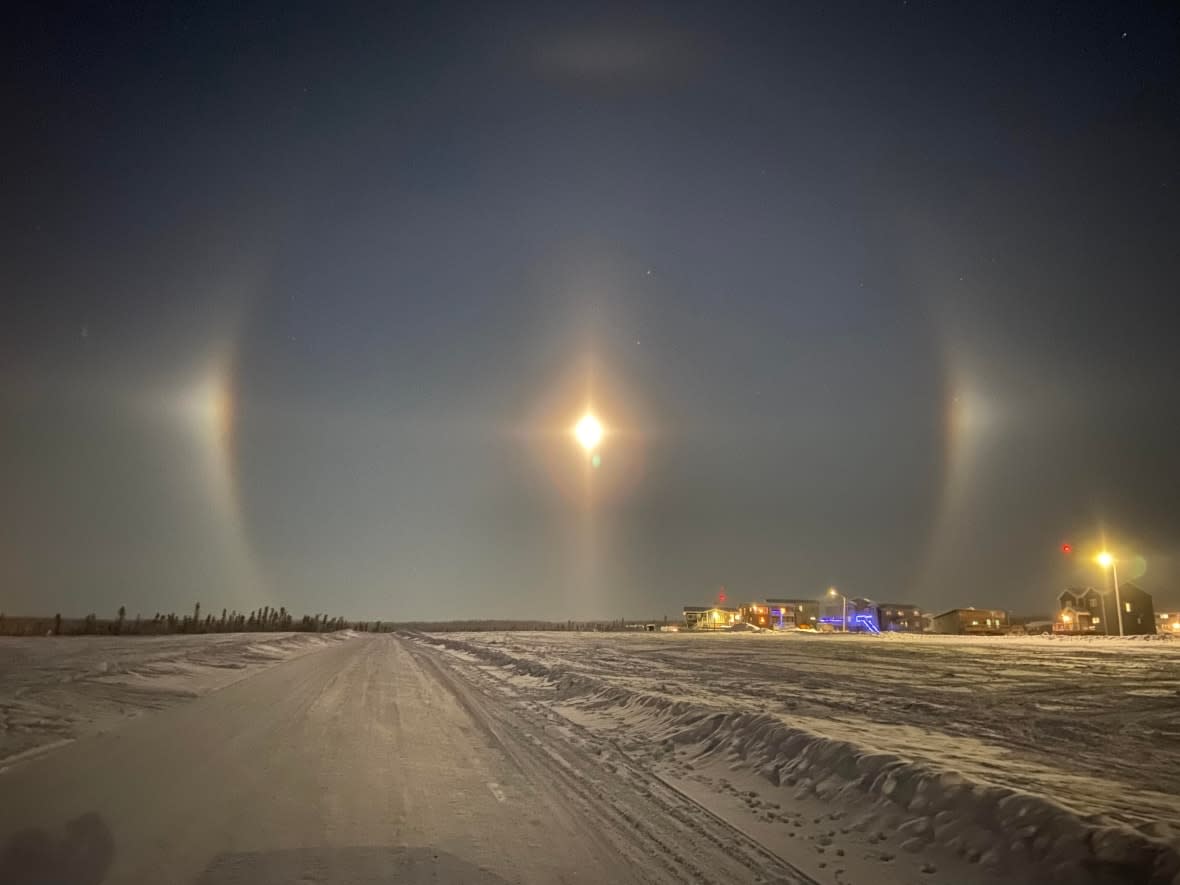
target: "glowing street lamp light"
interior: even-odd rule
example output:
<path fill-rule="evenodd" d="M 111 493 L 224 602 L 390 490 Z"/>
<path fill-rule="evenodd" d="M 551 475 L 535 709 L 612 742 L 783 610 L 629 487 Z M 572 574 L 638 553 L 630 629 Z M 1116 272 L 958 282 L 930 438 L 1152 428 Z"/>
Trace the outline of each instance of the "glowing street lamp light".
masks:
<path fill-rule="evenodd" d="M 847 600 L 844 595 L 839 593 L 835 587 L 830 587 L 828 590 L 828 596 L 834 598 L 838 596 L 842 599 L 842 632 L 847 632 Z"/>
<path fill-rule="evenodd" d="M 574 428 L 574 434 L 580 444 L 588 454 L 593 452 L 602 440 L 603 434 L 602 425 L 592 413 L 587 413 L 580 420 Z"/>
<path fill-rule="evenodd" d="M 1119 584 L 1117 574 L 1117 561 L 1113 555 L 1106 551 L 1102 551 L 1095 557 L 1095 561 L 1104 569 L 1109 568 L 1112 575 L 1118 619 L 1119 636 L 1124 636 L 1123 617 L 1123 608 L 1121 602 Z"/>

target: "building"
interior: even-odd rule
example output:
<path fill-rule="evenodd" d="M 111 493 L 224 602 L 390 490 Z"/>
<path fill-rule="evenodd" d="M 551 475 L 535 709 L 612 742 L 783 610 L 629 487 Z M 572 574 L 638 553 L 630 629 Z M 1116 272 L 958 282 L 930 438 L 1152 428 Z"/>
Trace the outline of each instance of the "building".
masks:
<path fill-rule="evenodd" d="M 784 598 L 770 598 L 765 601 L 770 607 L 772 616 L 776 616 L 776 609 L 780 620 L 779 629 L 794 626 L 801 629 L 814 629 L 818 622 L 819 614 L 819 602 L 814 599 Z"/>
<path fill-rule="evenodd" d="M 843 597 L 823 596 L 819 602 L 819 629 L 840 632 L 844 630 L 845 615 L 847 615 L 849 632 L 855 629 L 856 616 L 858 604 L 868 606 L 869 600 L 848 598 L 846 602 Z"/>
<path fill-rule="evenodd" d="M 1093 633 L 1106 636 L 1109 611 L 1115 607 L 1113 597 L 1108 604 L 1104 594 L 1091 587 L 1074 587 L 1065 589 L 1058 597 L 1059 612 L 1054 622 L 1053 629 L 1055 633 Z"/>
<path fill-rule="evenodd" d="M 1014 634 L 1029 635 L 1038 635 L 1052 632 L 1054 619 L 1047 615 L 1038 613 L 1021 615 L 1009 613 L 1009 628 L 1007 632 Z"/>
<path fill-rule="evenodd" d="M 683 618 L 685 626 L 690 629 L 696 628 L 701 619 L 706 617 L 706 613 L 711 609 L 706 606 L 685 606 L 683 609 Z"/>
<path fill-rule="evenodd" d="M 777 627 L 777 617 L 781 617 L 781 608 L 776 616 L 771 616 L 769 604 L 763 602 L 752 602 L 741 605 L 739 609 L 741 620 L 746 623 L 764 628 L 772 629 Z"/>
<path fill-rule="evenodd" d="M 879 602 L 865 598 L 849 598 L 845 609 L 844 599 L 825 597 L 822 603 L 819 621 L 833 630 L 840 631 L 844 628 L 844 614 L 847 610 L 847 631 L 852 632 L 905 632 L 920 633 L 924 630 L 925 622 L 919 607 L 911 603 Z"/>
<path fill-rule="evenodd" d="M 1119 585 L 1119 597 L 1123 607 L 1122 616 L 1123 633 L 1129 635 L 1152 635 L 1157 632 L 1155 611 L 1152 596 L 1131 581 Z M 1118 634 L 1117 621 L 1112 617 L 1110 632 Z M 1108 597 L 1113 598 L 1113 592 L 1108 592 Z"/>
<path fill-rule="evenodd" d="M 845 615 L 848 622 L 847 626 L 848 632 L 861 631 L 878 632 L 876 615 L 872 615 L 873 599 L 855 598 L 846 598 L 839 596 L 824 596 L 820 597 L 819 606 L 819 629 L 840 632 L 845 629 Z M 872 627 L 867 626 L 871 623 Z"/>
<path fill-rule="evenodd" d="M 933 617 L 933 632 L 941 634 L 966 635 L 1000 635 L 1008 631 L 1009 620 L 1007 612 L 1000 610 L 986 610 L 969 607 L 949 610 Z"/>
<path fill-rule="evenodd" d="M 1180 636 L 1180 608 L 1173 608 L 1165 613 L 1157 613 L 1156 617 L 1157 619 L 1156 623 L 1157 631 L 1162 634 L 1170 634 Z"/>
<path fill-rule="evenodd" d="M 722 629 L 731 626 L 741 620 L 740 609 L 717 606 L 685 606 L 683 609 L 685 625 L 691 629 Z"/>
<path fill-rule="evenodd" d="M 817 600 L 772 598 L 743 605 L 740 610 L 742 620 L 756 626 L 771 629 L 790 629 L 795 628 L 814 629 L 819 618 L 819 605 Z"/>
<path fill-rule="evenodd" d="M 1107 635 L 1119 635 L 1119 602 L 1122 606 L 1122 633 L 1126 635 L 1150 635 L 1156 632 L 1157 622 L 1151 596 L 1132 582 L 1120 584 L 1117 603 L 1113 589 L 1100 590 L 1090 587 L 1065 589 L 1058 597 L 1059 613 L 1053 627 L 1055 633 Z"/>
<path fill-rule="evenodd" d="M 924 623 L 920 609 L 912 603 L 880 603 L 877 607 L 877 622 L 879 629 L 883 632 L 906 632 L 921 633 L 924 629 Z"/>

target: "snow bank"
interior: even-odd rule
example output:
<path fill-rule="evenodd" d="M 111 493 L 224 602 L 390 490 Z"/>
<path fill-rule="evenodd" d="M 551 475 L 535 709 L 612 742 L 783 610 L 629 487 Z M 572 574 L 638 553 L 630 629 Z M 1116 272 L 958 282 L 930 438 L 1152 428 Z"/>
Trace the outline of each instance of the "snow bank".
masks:
<path fill-rule="evenodd" d="M 586 711 L 608 712 L 635 736 L 685 750 L 697 765 L 722 759 L 734 769 L 747 768 L 800 800 L 810 797 L 871 811 L 862 818 L 862 826 L 893 828 L 907 837 L 902 847 L 916 851 L 933 844 L 997 873 L 1008 872 L 1052 881 L 1082 883 L 1132 882 L 1171 885 L 1180 872 L 1180 853 L 1175 832 L 1163 824 L 1150 825 L 1143 831 L 1096 816 L 1085 816 L 1042 795 L 972 780 L 953 770 L 826 736 L 792 725 L 787 717 L 761 712 L 727 710 L 609 683 L 588 674 L 515 657 L 500 650 L 461 640 L 432 635 L 429 642 L 497 665 L 514 673 L 547 679 L 559 701 Z"/>
<path fill-rule="evenodd" d="M 795 798 L 809 796 L 861 806 L 867 797 L 883 818 L 916 843 L 911 849 L 931 841 L 996 870 L 1026 870 L 1031 862 L 1040 866 L 1057 881 L 1100 881 L 1112 873 L 1120 881 L 1170 883 L 1180 867 L 1175 845 L 1120 825 L 1106 826 L 1086 820 L 1048 798 L 1008 788 L 974 782 L 955 772 L 796 729 L 775 716 L 741 713 L 674 712 L 662 698 L 655 701 L 668 712 L 658 738 L 699 748 L 698 758 L 720 756 L 750 768 L 775 785 L 792 789 Z M 618 702 L 650 714 L 650 699 L 629 698 Z"/>
<path fill-rule="evenodd" d="M 1084 634 L 1058 634 L 1043 632 L 1024 635 L 1020 634 L 1006 634 L 998 636 L 963 636 L 943 637 L 938 634 L 924 635 L 917 638 L 948 638 L 954 641 L 962 642 L 968 640 L 983 642 L 1023 642 L 1048 640 L 1058 642 L 1091 643 L 1131 643 L 1154 642 L 1173 642 L 1178 638 L 1170 633 L 1118 635 Z M 898 637 L 906 634 L 894 633 L 885 633 L 884 636 Z"/>
<path fill-rule="evenodd" d="M 138 716 L 221 688 L 257 671 L 350 638 L 351 630 L 328 634 L 289 633 L 211 634 L 197 636 L 0 638 L 0 767 L 37 755 L 82 736 L 105 729 L 123 719 Z"/>

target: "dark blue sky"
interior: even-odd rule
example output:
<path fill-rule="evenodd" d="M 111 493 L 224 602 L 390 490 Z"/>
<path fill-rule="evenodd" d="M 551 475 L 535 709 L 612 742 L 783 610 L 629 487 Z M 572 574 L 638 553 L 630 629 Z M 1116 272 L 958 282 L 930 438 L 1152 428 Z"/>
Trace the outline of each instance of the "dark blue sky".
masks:
<path fill-rule="evenodd" d="M 819 593 L 833 582 L 851 595 L 1046 611 L 1062 584 L 1103 580 L 1087 557 L 1106 542 L 1148 591 L 1180 603 L 1180 366 L 1172 304 L 1180 292 L 1180 27 L 1172 4 L 950 4 L 913 1 L 875 4 L 512 5 L 264 4 L 29 6 L 12 21 L 0 293 L 0 610 L 35 613 L 277 605 L 370 618 L 671 615 L 727 586 L 732 599 Z M 589 398 L 609 430 L 594 471 L 566 433 Z"/>

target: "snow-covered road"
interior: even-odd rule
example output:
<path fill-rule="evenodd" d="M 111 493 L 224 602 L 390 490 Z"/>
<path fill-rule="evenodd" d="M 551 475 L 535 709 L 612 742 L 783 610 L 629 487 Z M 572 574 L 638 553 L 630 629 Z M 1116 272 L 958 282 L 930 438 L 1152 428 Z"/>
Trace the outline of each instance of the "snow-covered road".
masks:
<path fill-rule="evenodd" d="M 60 748 L 12 764 L 0 774 L 0 882 L 141 883 L 308 883 L 811 882 L 759 842 L 554 711 L 510 694 L 460 658 L 424 643 L 387 635 L 356 637 L 271 667 L 204 696 L 147 715 L 121 721 Z"/>

